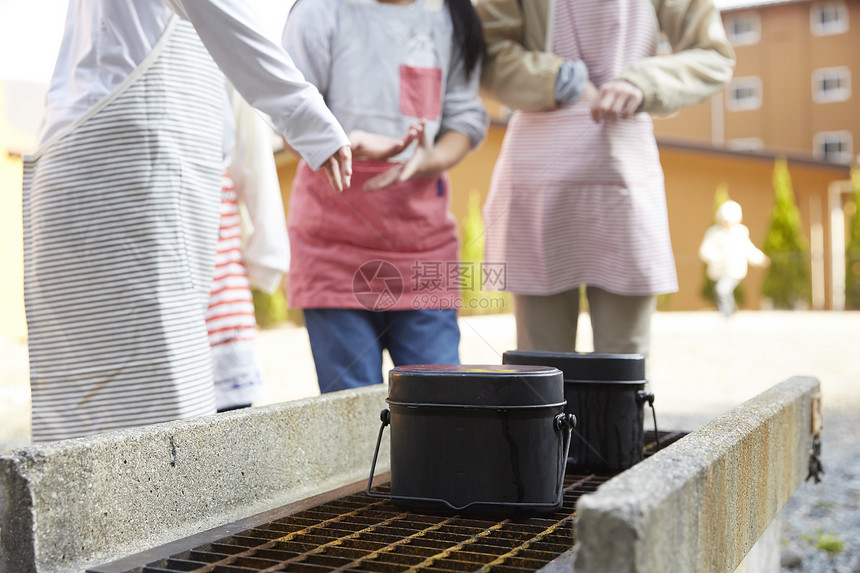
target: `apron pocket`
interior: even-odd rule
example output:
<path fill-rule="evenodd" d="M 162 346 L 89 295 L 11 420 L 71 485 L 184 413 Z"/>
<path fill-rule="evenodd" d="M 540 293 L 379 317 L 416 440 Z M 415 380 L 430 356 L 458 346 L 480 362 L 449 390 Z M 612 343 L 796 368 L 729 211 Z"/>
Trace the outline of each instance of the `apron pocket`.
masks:
<path fill-rule="evenodd" d="M 440 68 L 415 67 L 406 65 L 400 65 L 400 107 L 404 115 L 433 121 L 439 119 L 441 115 L 441 100 L 442 72 Z"/>

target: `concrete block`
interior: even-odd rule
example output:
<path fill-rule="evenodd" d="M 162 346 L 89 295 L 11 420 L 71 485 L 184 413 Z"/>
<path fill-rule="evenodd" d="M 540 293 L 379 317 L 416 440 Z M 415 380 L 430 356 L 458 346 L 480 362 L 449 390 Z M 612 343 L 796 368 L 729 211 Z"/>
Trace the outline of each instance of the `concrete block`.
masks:
<path fill-rule="evenodd" d="M 368 476 L 380 424 L 379 413 L 386 405 L 387 389 L 382 385 L 292 402 L 36 445 L 0 457 L 0 573 L 35 573 L 76 572 L 361 480 Z M 387 439 L 381 448 L 377 472 L 389 471 Z"/>
<path fill-rule="evenodd" d="M 732 573 L 776 517 L 785 503 L 806 477 L 812 442 L 813 413 L 819 401 L 820 384 L 812 377 L 794 377 L 759 395 L 609 481 L 592 494 L 584 496 L 578 501 L 576 527 L 578 543 L 574 569 L 578 573 Z"/>
<path fill-rule="evenodd" d="M 780 534 L 781 518 L 778 516 L 768 527 L 764 533 L 753 546 L 749 552 L 744 558 L 734 573 L 780 573 Z"/>

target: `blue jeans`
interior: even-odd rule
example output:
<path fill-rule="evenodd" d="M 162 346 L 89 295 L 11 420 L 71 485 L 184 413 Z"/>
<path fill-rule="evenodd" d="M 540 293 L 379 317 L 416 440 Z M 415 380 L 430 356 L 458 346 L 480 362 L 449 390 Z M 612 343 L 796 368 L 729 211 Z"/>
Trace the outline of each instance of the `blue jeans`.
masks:
<path fill-rule="evenodd" d="M 716 281 L 715 288 L 716 303 L 720 312 L 725 319 L 729 319 L 736 309 L 736 305 L 734 296 L 734 292 L 740 282 L 738 279 L 724 277 Z"/>
<path fill-rule="evenodd" d="M 304 309 L 304 318 L 315 363 L 320 391 L 324 393 L 382 383 L 382 351 L 387 348 L 395 366 L 421 364 L 459 364 L 459 333 L 456 310 L 432 310 L 374 311 L 355 309 Z"/>

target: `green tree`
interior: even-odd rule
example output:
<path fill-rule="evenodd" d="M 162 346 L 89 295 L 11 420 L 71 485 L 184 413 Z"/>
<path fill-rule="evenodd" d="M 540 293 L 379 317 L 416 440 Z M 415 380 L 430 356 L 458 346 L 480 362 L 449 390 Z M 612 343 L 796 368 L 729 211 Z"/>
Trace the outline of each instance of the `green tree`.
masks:
<path fill-rule="evenodd" d="M 252 287 L 252 293 L 256 322 L 262 328 L 272 327 L 287 321 L 287 304 L 285 296 L 282 290 L 278 289 L 275 293 L 270 294 Z"/>
<path fill-rule="evenodd" d="M 727 183 L 722 182 L 717 187 L 714 197 L 713 211 L 714 216 L 711 224 L 717 224 L 716 213 L 721 205 L 730 199 Z M 701 290 L 702 297 L 706 300 L 716 304 L 715 286 L 715 282 L 707 276 L 707 263 L 703 267 L 703 282 Z M 733 292 L 735 300 L 739 306 L 743 303 L 744 299 L 743 291 L 740 283 Z"/>
<path fill-rule="evenodd" d="M 762 294 L 771 300 L 775 308 L 793 308 L 798 302 L 808 302 L 811 289 L 809 272 L 807 266 L 807 248 L 801 225 L 799 213 L 796 207 L 788 165 L 786 159 L 777 159 L 774 166 L 773 181 L 775 200 L 768 231 L 763 250 L 772 259 L 763 283 Z"/>
<path fill-rule="evenodd" d="M 853 197 L 854 210 L 850 220 L 848 234 L 849 239 L 846 248 L 845 298 L 846 306 L 855 309 L 860 309 L 860 166 L 854 165 L 851 170 L 851 179 L 854 192 Z"/>

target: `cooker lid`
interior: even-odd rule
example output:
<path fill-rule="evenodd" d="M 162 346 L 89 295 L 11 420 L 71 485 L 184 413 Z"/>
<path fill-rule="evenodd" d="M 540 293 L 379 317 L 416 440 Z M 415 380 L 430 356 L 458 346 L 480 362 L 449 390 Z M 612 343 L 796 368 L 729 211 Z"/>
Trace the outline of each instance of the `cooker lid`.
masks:
<path fill-rule="evenodd" d="M 560 405 L 564 403 L 563 377 L 561 371 L 553 367 L 528 365 L 413 365 L 393 368 L 389 373 L 389 389 L 388 402 L 392 404 L 426 405 L 439 404 L 456 406 L 499 407 L 526 407 Z"/>
<path fill-rule="evenodd" d="M 523 351 L 516 350 L 503 353 L 503 364 L 508 365 L 523 364 L 551 366 L 563 371 L 565 380 L 590 381 L 639 382 L 645 381 L 645 357 L 639 354 L 609 354 L 566 352 Z"/>

